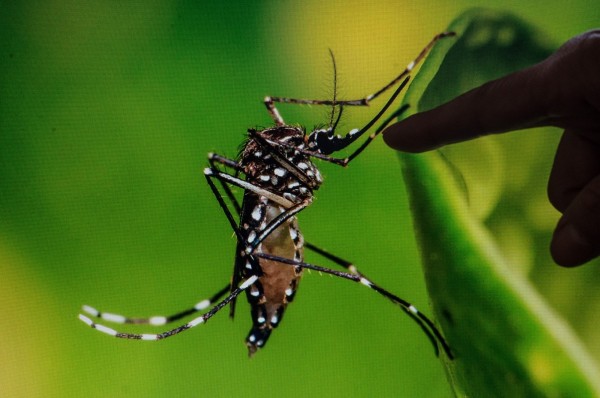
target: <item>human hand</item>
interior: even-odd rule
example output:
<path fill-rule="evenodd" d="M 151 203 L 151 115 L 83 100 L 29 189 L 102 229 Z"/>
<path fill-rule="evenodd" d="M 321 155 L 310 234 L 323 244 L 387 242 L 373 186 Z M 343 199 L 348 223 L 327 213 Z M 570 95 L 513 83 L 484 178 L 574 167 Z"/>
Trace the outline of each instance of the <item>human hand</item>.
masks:
<path fill-rule="evenodd" d="M 552 55 L 541 63 L 478 87 L 435 109 L 414 115 L 387 128 L 383 133 L 383 139 L 392 148 L 408 152 L 422 152 L 448 144 L 468 140 L 480 136 L 539 126 L 557 126 L 565 129 L 558 147 L 548 185 L 548 194 L 550 201 L 562 214 L 553 235 L 550 250 L 556 264 L 569 267 L 580 265 L 600 255 L 600 29 L 584 33 L 569 40 Z"/>

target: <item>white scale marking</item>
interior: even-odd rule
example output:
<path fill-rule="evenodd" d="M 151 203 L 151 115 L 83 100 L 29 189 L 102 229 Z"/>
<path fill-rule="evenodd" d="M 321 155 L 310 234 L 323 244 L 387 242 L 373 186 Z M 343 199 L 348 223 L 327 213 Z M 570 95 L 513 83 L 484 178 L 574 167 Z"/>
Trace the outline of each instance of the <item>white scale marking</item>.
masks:
<path fill-rule="evenodd" d="M 248 243 L 252 243 L 255 239 L 256 237 L 256 233 L 253 229 L 249 234 L 247 240 Z"/>
<path fill-rule="evenodd" d="M 157 326 L 163 325 L 167 323 L 167 318 L 163 316 L 154 316 L 149 319 L 149 323 L 152 325 Z"/>
<path fill-rule="evenodd" d="M 287 288 L 285 291 L 286 296 L 288 296 L 288 297 L 292 295 L 293 294 L 293 290 L 290 286 L 290 288 Z"/>
<path fill-rule="evenodd" d="M 287 208 L 294 206 L 294 202 L 288 200 L 272 193 L 272 192 L 266 190 L 258 187 L 238 178 L 232 176 L 226 173 L 220 173 L 220 172 L 216 174 L 226 181 L 241 188 L 265 197 L 278 204 L 284 206 Z M 207 175 L 216 175 L 210 168 L 205 168 L 203 172 Z M 264 159 L 271 155 L 267 154 Z"/>
<path fill-rule="evenodd" d="M 257 157 L 260 158 L 262 156 L 262 152 L 261 151 L 257 151 L 253 154 Z"/>
<path fill-rule="evenodd" d="M 91 315 L 96 317 L 99 315 L 99 311 L 96 309 L 90 306 L 86 305 L 85 304 L 82 308 L 84 312 L 86 312 Z"/>
<path fill-rule="evenodd" d="M 288 192 L 284 192 L 283 197 L 286 199 L 291 200 L 289 201 L 294 202 L 298 199 L 297 196 Z"/>
<path fill-rule="evenodd" d="M 87 317 L 81 314 L 78 315 L 80 316 L 78 316 L 81 321 L 85 323 L 89 326 L 92 327 L 93 325 L 93 321 Z"/>
<path fill-rule="evenodd" d="M 246 269 L 252 269 L 252 266 L 249 260 L 248 262 L 247 260 L 246 265 Z"/>
<path fill-rule="evenodd" d="M 252 289 L 250 293 L 252 297 L 258 297 L 260 294 L 259 290 L 257 289 Z"/>
<path fill-rule="evenodd" d="M 279 320 L 277 315 L 273 315 L 271 319 L 271 323 L 274 324 L 276 324 L 278 321 Z"/>
<path fill-rule="evenodd" d="M 158 335 L 156 334 L 142 334 L 141 336 L 141 340 L 149 341 L 153 341 L 158 340 Z"/>
<path fill-rule="evenodd" d="M 257 322 L 262 324 L 263 323 L 267 320 L 262 316 L 261 316 L 257 318 Z"/>
<path fill-rule="evenodd" d="M 258 278 L 258 276 L 254 275 L 252 277 L 248 278 L 245 282 L 240 285 L 240 289 L 243 290 L 244 290 L 254 283 Z"/>
<path fill-rule="evenodd" d="M 103 313 L 102 315 L 101 313 L 101 318 L 110 322 L 117 323 L 121 323 L 121 324 L 125 323 L 126 319 L 124 316 L 110 313 Z"/>
<path fill-rule="evenodd" d="M 316 173 L 316 178 L 318 182 L 322 182 L 322 177 L 318 169 L 315 169 Z"/>
<path fill-rule="evenodd" d="M 205 299 L 196 304 L 194 307 L 195 310 L 202 310 L 208 308 L 210 305 L 210 300 L 206 299 Z"/>
<path fill-rule="evenodd" d="M 296 187 L 300 185 L 301 184 L 297 181 L 294 181 L 289 184 L 288 185 L 288 189 L 291 189 Z"/>
<path fill-rule="evenodd" d="M 411 62 L 407 65 L 406 70 L 410 72 L 414 68 L 415 64 L 415 62 L 413 61 Z"/>
<path fill-rule="evenodd" d="M 254 342 L 256 341 L 256 337 L 253 333 L 253 335 L 250 335 L 248 338 L 249 341 L 253 343 Z"/>
<path fill-rule="evenodd" d="M 287 173 L 285 169 L 283 168 L 277 168 L 274 170 L 274 174 L 279 177 L 284 177 L 286 174 Z"/>
<path fill-rule="evenodd" d="M 256 221 L 259 221 L 262 215 L 261 209 L 258 205 L 257 208 L 256 206 L 251 214 L 252 218 Z"/>
<path fill-rule="evenodd" d="M 290 233 L 290 237 L 293 239 L 291 240 L 296 240 L 298 235 L 297 232 L 298 231 L 294 228 L 291 228 L 289 229 Z"/>
<path fill-rule="evenodd" d="M 411 304 L 408 308 L 408 310 L 414 314 L 418 314 L 419 312 L 416 307 L 415 307 L 412 305 Z"/>
<path fill-rule="evenodd" d="M 298 162 L 298 167 L 303 170 L 305 170 L 309 167 L 308 166 L 305 162 L 300 162 L 299 164 Z"/>
<path fill-rule="evenodd" d="M 358 133 L 360 130 L 356 128 L 352 129 L 348 134 L 350 136 L 352 136 Z"/>
<path fill-rule="evenodd" d="M 270 177 L 267 175 L 261 175 L 258 177 L 261 181 L 265 181 L 265 182 L 270 180 Z"/>
<path fill-rule="evenodd" d="M 199 317 L 194 319 L 188 323 L 189 328 L 194 327 L 202 323 L 204 323 L 204 319 L 203 316 L 201 316 Z"/>
<path fill-rule="evenodd" d="M 113 329 L 100 324 L 95 324 L 94 327 L 97 330 L 104 333 L 108 334 L 112 336 L 116 336 L 117 335 L 117 331 Z"/>
<path fill-rule="evenodd" d="M 372 283 L 370 281 L 363 277 L 362 276 L 359 280 L 361 284 L 366 285 L 364 286 L 371 287 L 372 285 Z"/>

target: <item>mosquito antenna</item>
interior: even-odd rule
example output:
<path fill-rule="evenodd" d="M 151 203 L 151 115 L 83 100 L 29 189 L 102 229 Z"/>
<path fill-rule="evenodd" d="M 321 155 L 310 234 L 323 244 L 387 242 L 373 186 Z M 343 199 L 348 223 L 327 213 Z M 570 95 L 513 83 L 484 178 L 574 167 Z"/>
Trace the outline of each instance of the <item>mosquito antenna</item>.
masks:
<path fill-rule="evenodd" d="M 331 130 L 334 130 L 339 120 L 339 117 L 334 124 L 335 111 L 336 107 L 337 91 L 337 70 L 336 63 L 333 51 L 329 47 L 329 53 L 331 58 L 333 69 L 333 98 L 331 110 L 330 121 L 329 125 Z"/>

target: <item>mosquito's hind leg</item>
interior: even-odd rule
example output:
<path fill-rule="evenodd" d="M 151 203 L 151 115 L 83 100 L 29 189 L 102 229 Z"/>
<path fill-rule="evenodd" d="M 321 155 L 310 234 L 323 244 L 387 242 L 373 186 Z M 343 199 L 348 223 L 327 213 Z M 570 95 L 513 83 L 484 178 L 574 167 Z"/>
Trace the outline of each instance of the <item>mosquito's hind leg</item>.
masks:
<path fill-rule="evenodd" d="M 453 359 L 454 357 L 448 344 L 439 329 L 435 326 L 434 322 L 421 312 L 413 305 L 388 291 L 368 279 L 354 268 L 356 273 L 339 271 L 324 267 L 264 253 L 254 253 L 254 256 L 274 261 L 296 267 L 310 269 L 336 276 L 359 283 L 375 291 L 400 307 L 411 319 L 417 323 L 431 342 L 437 356 L 439 352 L 439 345 L 441 345 L 448 358 Z"/>
<path fill-rule="evenodd" d="M 81 314 L 78 318 L 92 328 L 109 335 L 119 338 L 142 340 L 146 340 L 150 341 L 159 340 L 175 335 L 190 329 L 200 324 L 205 323 L 220 310 L 232 301 L 242 292 L 257 281 L 258 276 L 251 276 L 240 284 L 237 288 L 233 289 L 229 295 L 212 307 L 212 309 L 187 323 L 173 329 L 157 334 L 146 334 L 122 333 L 101 324 L 96 323 L 86 316 Z M 228 285 L 224 291 L 230 289 Z M 115 319 L 107 319 L 111 321 L 115 321 Z M 223 291 L 218 293 L 224 293 Z"/>
<path fill-rule="evenodd" d="M 200 301 L 192 307 L 171 315 L 165 316 L 154 316 L 146 318 L 137 318 L 129 317 L 117 314 L 100 311 L 93 307 L 86 305 L 82 306 L 83 311 L 92 316 L 110 322 L 124 324 L 147 324 L 155 326 L 158 326 L 167 324 L 208 308 L 226 294 L 230 289 L 230 285 L 228 284 L 212 296 L 210 298 Z"/>

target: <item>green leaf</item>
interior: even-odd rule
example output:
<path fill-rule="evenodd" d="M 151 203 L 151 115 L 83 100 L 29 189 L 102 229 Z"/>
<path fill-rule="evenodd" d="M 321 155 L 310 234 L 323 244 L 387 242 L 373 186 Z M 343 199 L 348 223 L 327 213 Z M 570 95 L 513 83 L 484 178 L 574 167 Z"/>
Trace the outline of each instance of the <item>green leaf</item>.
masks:
<path fill-rule="evenodd" d="M 482 161 L 469 163 L 468 159 L 460 165 L 451 164 L 439 151 L 418 155 L 404 154 L 400 155 L 422 257 L 426 281 L 435 314 L 457 359 L 443 360 L 449 380 L 456 395 L 474 397 L 600 397 L 600 375 L 594 363 L 566 323 L 560 319 L 520 273 L 513 272 L 481 220 L 498 199 L 502 186 L 494 185 L 508 166 L 494 156 L 474 177 L 470 168 L 482 167 Z M 548 54 L 550 47 L 538 32 L 511 14 L 477 9 L 468 11 L 457 19 L 449 28 L 458 34 L 458 38 L 444 40 L 434 49 L 407 93 L 406 99 L 412 106 L 411 113 L 425 110 L 450 99 L 472 87 L 540 60 Z M 477 195 L 466 198 L 465 186 L 470 193 L 491 190 L 492 194 L 478 204 L 473 200 Z M 485 142 L 491 152 L 495 151 L 493 142 Z"/>

